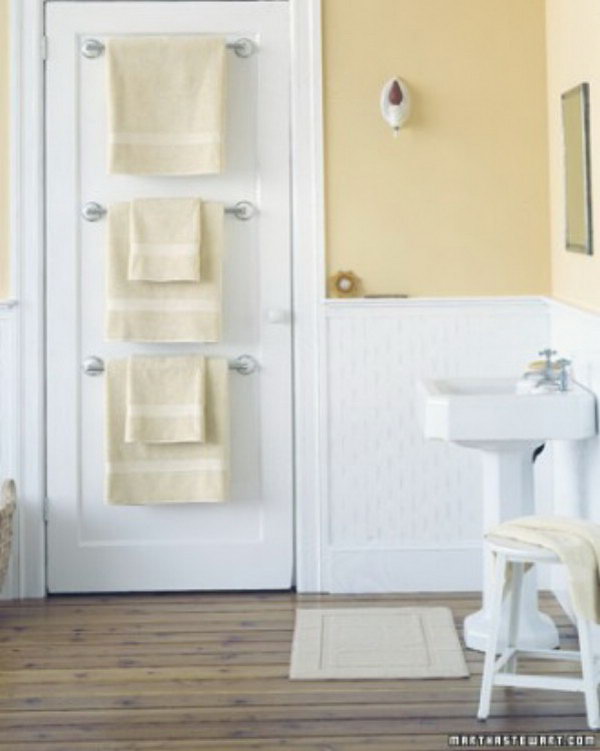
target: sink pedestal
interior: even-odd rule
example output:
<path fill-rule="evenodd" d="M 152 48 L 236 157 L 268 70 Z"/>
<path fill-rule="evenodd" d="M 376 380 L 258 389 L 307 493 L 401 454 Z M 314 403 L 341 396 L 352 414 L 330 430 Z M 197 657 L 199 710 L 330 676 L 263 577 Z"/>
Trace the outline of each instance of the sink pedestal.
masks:
<path fill-rule="evenodd" d="M 533 452 L 542 442 L 517 441 L 481 442 L 459 441 L 460 445 L 480 450 L 483 462 L 483 504 L 484 532 L 503 521 L 522 516 L 534 514 Z M 519 644 L 525 648 L 542 648 L 551 649 L 557 647 L 559 642 L 558 632 L 552 620 L 538 610 L 536 572 L 534 567 L 524 575 L 521 605 Z M 486 650 L 491 621 L 489 615 L 490 604 L 488 594 L 491 590 L 493 560 L 491 554 L 483 553 L 483 605 L 482 609 L 466 617 L 464 623 L 464 636 L 467 647 L 481 651 Z M 508 601 L 505 601 L 501 630 L 501 648 L 505 647 L 508 629 Z"/>

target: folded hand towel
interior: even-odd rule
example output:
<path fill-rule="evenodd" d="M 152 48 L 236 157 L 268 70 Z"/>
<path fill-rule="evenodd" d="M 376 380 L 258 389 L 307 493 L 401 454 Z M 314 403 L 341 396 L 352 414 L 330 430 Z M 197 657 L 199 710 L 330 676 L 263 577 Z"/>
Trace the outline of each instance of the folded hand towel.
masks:
<path fill-rule="evenodd" d="M 575 611 L 589 620 L 600 623 L 600 525 L 584 520 L 555 516 L 551 517 L 531 516 L 518 518 L 498 525 L 488 531 L 487 535 L 507 538 L 548 548 L 556 553 L 567 568 L 569 577 L 571 598 Z"/>
<path fill-rule="evenodd" d="M 106 335 L 108 340 L 180 342 L 214 342 L 219 340 L 221 324 L 221 263 L 223 239 L 223 204 L 202 203 L 203 249 L 202 254 L 202 279 L 198 282 L 182 282 L 160 283 L 128 280 L 129 236 L 129 203 L 118 203 L 109 208 L 108 222 Z"/>
<path fill-rule="evenodd" d="M 160 443 L 203 442 L 205 433 L 204 406 L 204 378 L 205 364 L 203 356 L 193 355 L 173 357 L 129 357 L 127 371 L 127 395 L 125 437 L 125 442 Z"/>
<path fill-rule="evenodd" d="M 135 505 L 168 503 L 219 502 L 228 498 L 229 464 L 229 405 L 227 360 L 219 358 L 206 359 L 205 400 L 205 443 L 126 443 L 125 436 L 128 361 L 124 358 L 107 362 L 106 385 L 106 480 L 105 493 L 108 504 Z"/>
<path fill-rule="evenodd" d="M 200 269 L 201 223 L 201 201 L 193 198 L 149 198 L 133 200 L 130 205 L 130 245 L 128 275 L 129 280 L 162 282 L 175 281 L 199 281 L 201 277 Z"/>
<path fill-rule="evenodd" d="M 137 36 L 109 39 L 107 45 L 109 111 L 109 171 L 113 173 L 144 174 L 205 174 L 221 172 L 224 118 L 225 46 L 222 37 L 174 36 Z"/>

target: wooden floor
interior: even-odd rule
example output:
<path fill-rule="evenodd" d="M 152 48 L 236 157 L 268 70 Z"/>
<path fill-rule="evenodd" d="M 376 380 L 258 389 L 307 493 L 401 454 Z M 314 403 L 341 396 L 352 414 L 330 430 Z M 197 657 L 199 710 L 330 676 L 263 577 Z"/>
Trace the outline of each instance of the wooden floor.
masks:
<path fill-rule="evenodd" d="M 492 720 L 479 724 L 475 719 L 482 659 L 479 653 L 466 650 L 471 673 L 470 679 L 290 682 L 287 675 L 295 607 L 378 605 L 442 604 L 451 607 L 460 632 L 463 617 L 478 606 L 478 598 L 462 595 L 326 597 L 278 594 L 219 594 L 52 597 L 46 601 L 0 604 L 0 751 L 273 751 L 280 748 L 289 751 L 401 751 L 411 749 L 432 751 L 448 748 L 448 734 L 494 732 L 524 733 L 586 731 L 582 697 L 576 694 L 495 688 Z M 543 607 L 557 620 L 565 646 L 574 647 L 574 631 L 554 601 L 544 596 Z M 554 663 L 553 667 L 568 670 L 570 666 Z"/>

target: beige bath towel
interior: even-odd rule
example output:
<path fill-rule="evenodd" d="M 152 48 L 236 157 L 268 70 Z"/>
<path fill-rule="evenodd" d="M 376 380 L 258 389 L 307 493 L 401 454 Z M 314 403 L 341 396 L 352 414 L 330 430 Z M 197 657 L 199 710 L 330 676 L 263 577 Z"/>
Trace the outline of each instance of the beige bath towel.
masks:
<path fill-rule="evenodd" d="M 133 200 L 130 205 L 130 244 L 128 278 L 132 281 L 153 281 L 158 282 L 181 281 L 199 281 L 201 277 L 201 204 L 200 199 L 190 198 L 147 198 Z"/>
<path fill-rule="evenodd" d="M 225 44 L 222 38 L 196 36 L 173 35 L 169 36 L 134 36 L 110 39 L 107 44 L 109 122 L 108 127 L 109 149 L 109 171 L 113 173 L 144 174 L 200 174 L 219 173 L 222 169 L 224 117 L 225 63 Z"/>
<path fill-rule="evenodd" d="M 589 620 L 600 623 L 600 525 L 584 520 L 555 516 L 548 517 L 530 516 L 505 522 L 489 530 L 488 535 L 503 537 L 548 548 L 556 553 L 567 568 L 572 602 L 576 612 Z"/>
<path fill-rule="evenodd" d="M 229 419 L 228 364 L 225 359 L 212 358 L 206 360 L 206 431 L 204 443 L 184 443 L 162 444 L 125 442 L 127 359 L 113 360 L 107 363 L 106 384 L 106 499 L 109 504 L 129 505 L 173 503 L 218 502 L 228 498 L 229 458 Z"/>
<path fill-rule="evenodd" d="M 164 283 L 133 281 L 128 280 L 129 234 L 129 203 L 118 203 L 109 208 L 106 289 L 106 336 L 108 340 L 172 342 L 214 342 L 219 340 L 221 331 L 221 295 L 223 228 L 223 205 L 215 203 L 202 203 L 203 245 L 202 280 L 198 282 L 178 282 Z"/>
<path fill-rule="evenodd" d="M 155 357 L 137 356 L 128 358 L 125 438 L 125 442 L 160 443 L 203 442 L 205 433 L 204 400 L 205 361 L 201 355 L 170 357 L 165 356 Z"/>

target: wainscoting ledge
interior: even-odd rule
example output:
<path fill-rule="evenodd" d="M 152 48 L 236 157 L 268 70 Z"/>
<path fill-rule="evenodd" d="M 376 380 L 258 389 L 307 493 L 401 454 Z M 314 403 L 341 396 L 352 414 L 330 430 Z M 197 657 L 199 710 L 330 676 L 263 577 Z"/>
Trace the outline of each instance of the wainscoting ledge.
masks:
<path fill-rule="evenodd" d="M 490 306 L 523 307 L 541 306 L 546 307 L 550 304 L 556 302 L 552 299 L 542 296 L 488 296 L 484 297 L 418 297 L 398 298 L 394 297 L 376 298 L 323 298 L 321 303 L 327 312 L 360 310 L 367 309 L 392 308 L 396 309 L 405 308 L 409 309 L 414 308 L 457 308 Z"/>

